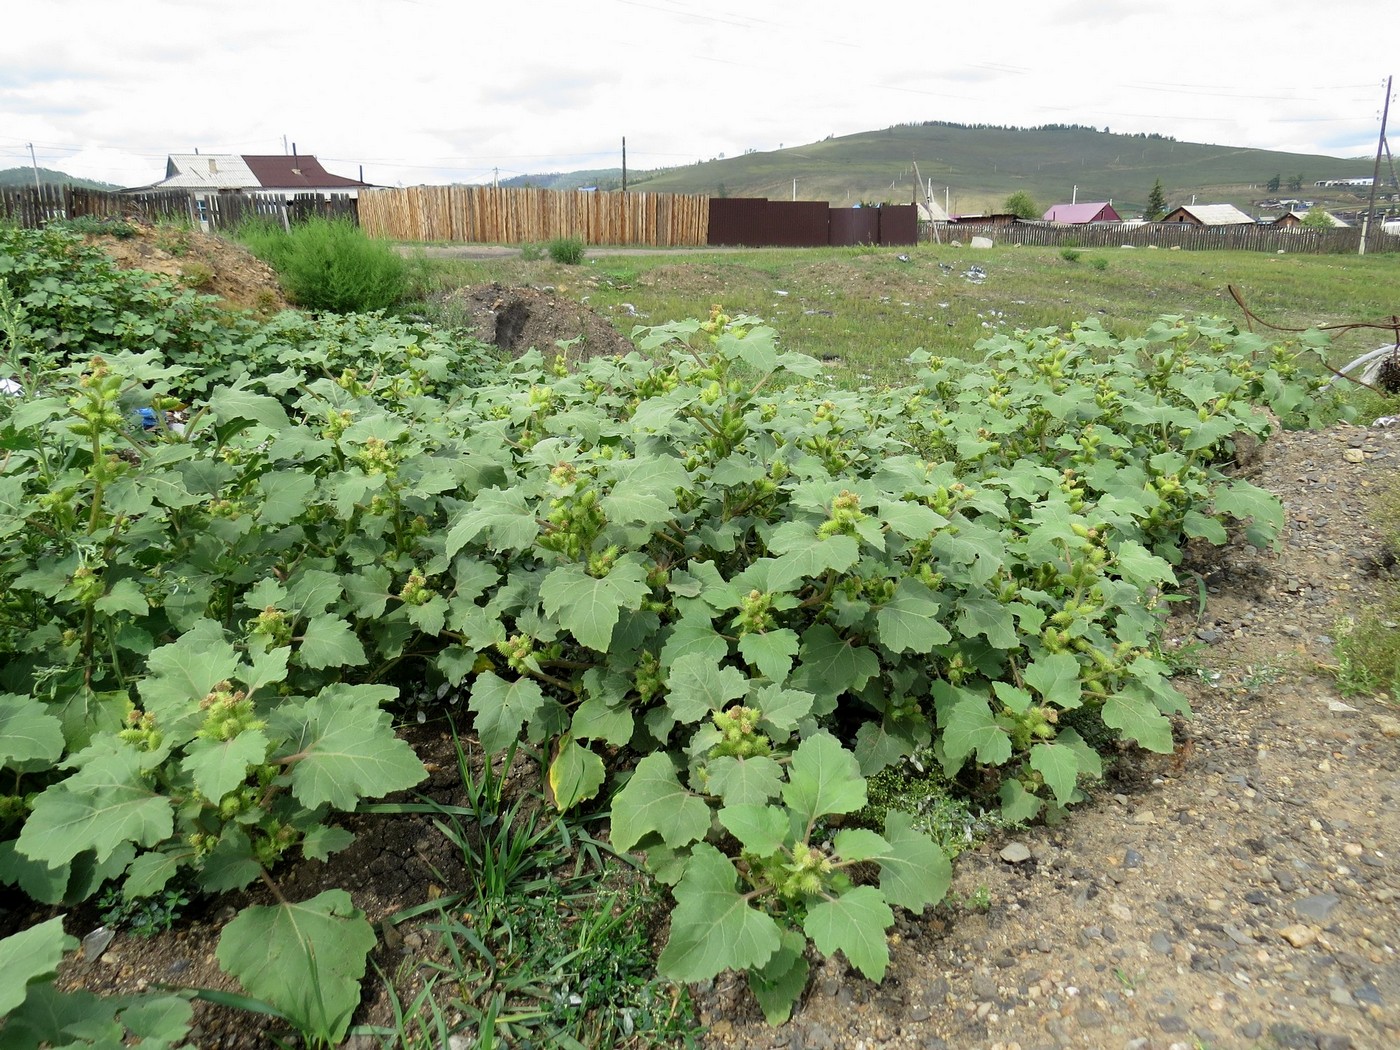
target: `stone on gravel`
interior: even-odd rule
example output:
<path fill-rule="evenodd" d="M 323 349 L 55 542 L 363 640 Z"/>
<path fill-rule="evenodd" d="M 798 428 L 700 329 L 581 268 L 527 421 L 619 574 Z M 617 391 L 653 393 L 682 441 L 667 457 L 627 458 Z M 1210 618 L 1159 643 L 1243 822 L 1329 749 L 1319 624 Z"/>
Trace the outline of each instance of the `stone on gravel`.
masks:
<path fill-rule="evenodd" d="M 1301 924 L 1293 924 L 1279 931 L 1280 936 L 1295 948 L 1303 948 L 1315 942 L 1318 936 L 1318 931 L 1308 926 Z"/>
<path fill-rule="evenodd" d="M 1327 920 L 1340 902 L 1340 898 L 1336 894 L 1326 893 L 1307 897 L 1295 902 L 1292 910 L 1299 915 L 1320 922 Z"/>
<path fill-rule="evenodd" d="M 1026 844 L 1021 842 L 1011 842 L 999 852 L 1000 859 L 1009 864 L 1022 864 L 1032 859 L 1032 852 Z"/>

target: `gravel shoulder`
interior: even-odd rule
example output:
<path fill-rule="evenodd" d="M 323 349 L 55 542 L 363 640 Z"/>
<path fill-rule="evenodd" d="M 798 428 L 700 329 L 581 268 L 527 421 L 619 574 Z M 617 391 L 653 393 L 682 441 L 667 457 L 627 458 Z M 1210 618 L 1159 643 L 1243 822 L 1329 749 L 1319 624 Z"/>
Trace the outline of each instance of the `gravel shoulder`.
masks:
<path fill-rule="evenodd" d="M 1280 434 L 1265 445 L 1251 480 L 1281 496 L 1289 519 L 1278 551 L 1230 547 L 1204 578 L 1209 598 L 1200 617 L 1194 601 L 1169 623 L 1169 639 L 1192 648 L 1195 673 L 1179 678 L 1195 716 L 1181 726 L 1177 754 L 1132 762 L 1060 827 L 1033 827 L 958 858 L 952 901 L 898 927 L 889 974 L 879 987 L 864 980 L 837 957 L 822 964 L 788 1027 L 767 1029 L 739 979 L 722 979 L 700 993 L 709 1047 L 1007 1050 L 1072 1047 L 1118 1050 L 1379 1050 L 1400 1046 L 1400 865 L 1400 712 L 1386 701 L 1340 698 L 1328 672 L 1337 625 L 1374 603 L 1383 543 L 1369 506 L 1400 464 L 1400 431 L 1341 427 Z"/>

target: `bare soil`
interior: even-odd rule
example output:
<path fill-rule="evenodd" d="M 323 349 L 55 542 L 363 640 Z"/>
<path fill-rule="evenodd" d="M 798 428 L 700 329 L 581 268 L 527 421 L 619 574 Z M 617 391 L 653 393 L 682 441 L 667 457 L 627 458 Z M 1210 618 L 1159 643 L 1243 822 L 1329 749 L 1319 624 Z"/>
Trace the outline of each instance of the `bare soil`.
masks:
<path fill-rule="evenodd" d="M 231 308 L 251 310 L 260 314 L 270 314 L 287 308 L 289 304 L 278 283 L 275 272 L 241 245 L 226 238 L 175 227 L 131 222 L 135 232 L 130 237 L 88 236 L 88 242 L 97 244 L 123 269 L 139 269 L 169 277 L 183 286 L 203 293 L 216 295 Z"/>
<path fill-rule="evenodd" d="M 1190 672 L 1178 679 L 1194 708 L 1173 756 L 1134 755 L 1119 765 L 1097 796 L 1060 826 L 1028 828 L 959 857 L 951 901 L 897 923 L 889 975 L 878 987 L 860 977 L 838 956 L 818 965 L 792 1021 L 779 1030 L 766 1026 L 741 980 L 731 975 L 692 990 L 706 1028 L 704 1047 L 1007 1050 L 1072 1047 L 1100 1050 L 1386 1050 L 1400 1045 L 1400 722 L 1390 699 L 1341 698 L 1332 674 L 1338 628 L 1374 606 L 1395 560 L 1373 518 L 1378 494 L 1394 484 L 1400 461 L 1400 430 L 1339 427 L 1277 435 L 1264 446 L 1251 480 L 1282 497 L 1289 519 L 1277 551 L 1232 546 L 1198 569 L 1206 600 L 1179 603 L 1168 630 Z M 357 843 L 326 863 L 302 863 L 281 876 L 284 893 L 298 899 L 340 885 L 381 929 L 375 965 L 411 985 L 412 964 L 428 947 L 420 930 L 383 920 L 442 891 L 461 867 L 445 841 L 420 818 L 361 818 Z M 146 940 L 121 932 L 96 959 L 80 955 L 64 973 L 64 983 L 101 992 L 135 991 L 162 982 L 230 988 L 213 959 L 218 932 L 237 907 L 265 898 L 262 889 L 195 908 L 175 930 Z M 514 302 L 532 314 L 558 313 L 524 340 L 535 346 L 577 335 L 578 307 L 538 290 L 492 288 L 459 293 L 495 342 Z M 201 1047 L 268 1047 L 265 1024 L 201 1004 L 195 1043 Z M 425 791 L 450 803 L 461 790 L 442 727 L 409 725 L 404 731 L 434 772 Z M 387 1021 L 387 995 L 372 970 L 358 1022 Z M 91 907 L 72 914 L 69 931 L 81 937 L 100 921 Z M 44 914 L 11 915 L 24 925 Z"/>

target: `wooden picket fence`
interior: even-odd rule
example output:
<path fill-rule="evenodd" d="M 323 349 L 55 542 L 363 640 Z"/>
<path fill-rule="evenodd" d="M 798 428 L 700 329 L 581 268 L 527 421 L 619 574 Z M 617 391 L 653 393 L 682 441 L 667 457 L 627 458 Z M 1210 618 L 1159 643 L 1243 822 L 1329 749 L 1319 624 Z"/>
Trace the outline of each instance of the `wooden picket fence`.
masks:
<path fill-rule="evenodd" d="M 710 203 L 706 196 L 631 192 L 555 191 L 541 189 L 456 185 L 363 190 L 359 197 L 359 222 L 368 235 L 401 241 L 525 244 L 572 237 L 591 245 L 703 246 L 706 242 Z"/>
<path fill-rule="evenodd" d="M 37 228 L 52 220 L 88 217 L 100 219 L 136 219 L 150 223 L 161 221 L 190 221 L 190 197 L 184 190 L 117 193 L 69 186 L 48 185 L 37 187 L 0 187 L 0 220 L 26 228 Z"/>
<path fill-rule="evenodd" d="M 1085 248 L 1152 247 L 1187 250 L 1231 250 L 1309 254 L 1357 254 L 1361 243 L 1360 228 L 1318 229 L 1261 225 L 1204 226 L 1182 223 L 1101 223 L 1077 225 L 1020 222 L 994 225 L 951 223 L 940 229 L 941 239 L 967 241 L 974 236 L 985 236 L 1000 244 L 1010 244 Z M 1378 224 L 1368 232 L 1366 252 L 1400 252 L 1400 237 L 1385 233 Z"/>

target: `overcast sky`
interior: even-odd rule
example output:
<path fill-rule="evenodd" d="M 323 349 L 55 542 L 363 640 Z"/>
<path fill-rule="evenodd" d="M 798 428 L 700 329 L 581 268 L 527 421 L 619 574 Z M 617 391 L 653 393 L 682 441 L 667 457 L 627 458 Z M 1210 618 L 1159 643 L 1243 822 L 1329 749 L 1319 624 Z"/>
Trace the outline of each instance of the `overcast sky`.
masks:
<path fill-rule="evenodd" d="M 0 168 L 29 165 L 31 142 L 40 166 L 130 186 L 157 181 L 171 152 L 312 153 L 332 172 L 386 185 L 484 181 L 516 174 L 619 166 L 624 135 L 629 169 L 651 169 L 925 120 L 1028 126 L 1059 122 L 1169 135 L 1181 140 L 1354 157 L 1376 153 L 1386 76 L 1395 64 L 1378 42 L 1395 37 L 1394 0 L 1275 0 L 1264 6 L 1202 0 L 1039 0 L 1035 3 L 782 0 L 103 0 L 15 1 L 0 15 Z"/>

